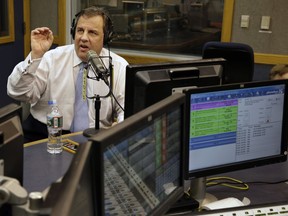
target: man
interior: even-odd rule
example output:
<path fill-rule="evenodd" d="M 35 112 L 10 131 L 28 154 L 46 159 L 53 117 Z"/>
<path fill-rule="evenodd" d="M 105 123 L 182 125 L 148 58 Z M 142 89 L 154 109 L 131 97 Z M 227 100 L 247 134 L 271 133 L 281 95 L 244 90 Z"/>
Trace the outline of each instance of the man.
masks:
<path fill-rule="evenodd" d="M 8 79 L 7 88 L 8 95 L 17 100 L 31 103 L 31 114 L 23 124 L 23 128 L 26 141 L 31 141 L 47 137 L 46 116 L 50 109 L 47 102 L 55 99 L 63 115 L 63 133 L 74 132 L 74 126 L 77 126 L 78 122 L 73 120 L 76 113 L 74 106 L 75 100 L 75 88 L 77 77 L 83 62 L 87 62 L 87 52 L 90 50 L 95 51 L 101 58 L 104 64 L 107 69 L 112 68 L 109 79 L 111 84 L 112 93 L 109 97 L 110 88 L 102 79 L 86 79 L 85 90 L 88 97 L 83 99 L 88 105 L 89 110 L 88 113 L 89 123 L 85 128 L 91 128 L 95 127 L 95 108 L 94 104 L 95 100 L 89 98 L 99 94 L 101 99 L 100 118 L 100 128 L 109 128 L 115 123 L 123 120 L 124 116 L 123 105 L 124 107 L 125 74 L 127 61 L 102 46 L 110 42 L 113 26 L 106 10 L 93 6 L 83 10 L 75 16 L 71 29 L 71 33 L 74 40 L 74 44 L 59 47 L 49 50 L 53 42 L 53 33 L 49 28 L 45 27 L 37 28 L 31 31 L 31 51 L 24 61 L 17 64 Z M 88 71 L 88 77 L 93 76 L 93 71 L 89 66 Z"/>

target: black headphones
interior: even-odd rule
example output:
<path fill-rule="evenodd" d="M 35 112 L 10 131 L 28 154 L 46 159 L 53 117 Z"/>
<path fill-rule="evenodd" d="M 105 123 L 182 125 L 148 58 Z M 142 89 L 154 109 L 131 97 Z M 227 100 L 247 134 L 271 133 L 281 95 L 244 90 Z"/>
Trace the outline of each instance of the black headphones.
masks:
<path fill-rule="evenodd" d="M 107 11 L 102 8 L 94 6 L 92 6 L 82 10 L 76 14 L 72 22 L 71 28 L 70 31 L 72 38 L 75 39 L 76 27 L 79 19 L 83 14 L 90 13 L 88 14 L 93 13 L 96 15 L 102 15 L 104 19 L 105 26 L 104 31 L 104 36 L 103 45 L 105 45 L 109 43 L 112 39 L 113 31 L 113 24 L 111 19 Z"/>

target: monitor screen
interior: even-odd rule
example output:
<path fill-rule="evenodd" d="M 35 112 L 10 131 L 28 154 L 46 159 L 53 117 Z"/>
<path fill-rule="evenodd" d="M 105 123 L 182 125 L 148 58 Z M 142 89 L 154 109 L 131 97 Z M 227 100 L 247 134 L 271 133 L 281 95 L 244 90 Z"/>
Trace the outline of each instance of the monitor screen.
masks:
<path fill-rule="evenodd" d="M 103 194 L 103 199 L 99 204 L 106 215 L 161 215 L 168 211 L 171 205 L 179 199 L 183 194 L 183 178 L 181 157 L 183 143 L 184 109 L 185 95 L 179 93 L 169 97 L 140 112 L 135 116 L 128 118 L 123 122 L 113 127 L 108 130 L 102 131 L 92 138 L 93 146 L 97 149 L 95 157 L 100 168 L 98 173 L 101 183 L 99 187 L 103 191 L 97 191 Z"/>
<path fill-rule="evenodd" d="M 126 69 L 125 103 L 125 118 L 126 118 L 159 101 L 167 97 L 182 87 L 193 87 L 217 85 L 221 84 L 221 77 L 225 68 L 226 59 L 218 58 L 216 59 L 204 59 L 185 61 L 168 62 L 164 63 L 158 63 L 139 65 L 128 65 Z"/>
<path fill-rule="evenodd" d="M 17 179 L 22 186 L 23 184 L 23 132 L 21 123 L 22 115 L 22 106 L 12 103 L 0 108 L 0 135 L 1 139 L 0 144 L 0 174 L 5 176 Z"/>
<path fill-rule="evenodd" d="M 198 88 L 185 91 L 186 95 L 187 115 L 186 130 L 185 147 L 185 179 L 192 179 L 248 168 L 274 163 L 286 161 L 287 157 L 287 112 L 288 80 L 278 80 L 276 81 L 263 81 L 247 83 Z"/>

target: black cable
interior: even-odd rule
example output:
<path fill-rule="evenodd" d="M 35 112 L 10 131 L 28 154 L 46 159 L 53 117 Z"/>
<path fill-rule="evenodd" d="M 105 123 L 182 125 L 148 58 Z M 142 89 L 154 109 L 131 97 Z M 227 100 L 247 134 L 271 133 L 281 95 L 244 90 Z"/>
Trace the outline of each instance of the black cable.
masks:
<path fill-rule="evenodd" d="M 282 180 L 273 182 L 260 181 L 256 181 L 246 182 L 244 183 L 251 184 L 278 184 L 288 182 L 288 179 L 286 179 Z"/>

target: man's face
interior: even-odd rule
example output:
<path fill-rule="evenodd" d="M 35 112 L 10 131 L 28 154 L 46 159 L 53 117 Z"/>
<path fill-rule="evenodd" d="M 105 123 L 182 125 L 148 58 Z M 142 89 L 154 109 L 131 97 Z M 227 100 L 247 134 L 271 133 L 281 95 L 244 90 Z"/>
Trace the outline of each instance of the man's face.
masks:
<path fill-rule="evenodd" d="M 89 50 L 93 50 L 94 51 L 99 55 L 103 47 L 104 34 L 103 29 L 104 21 L 101 15 L 97 16 L 94 16 L 89 18 L 85 16 L 81 16 L 78 21 L 77 24 L 75 32 L 75 41 L 74 41 L 76 53 L 81 60 L 87 62 L 87 60 L 86 55 Z"/>

